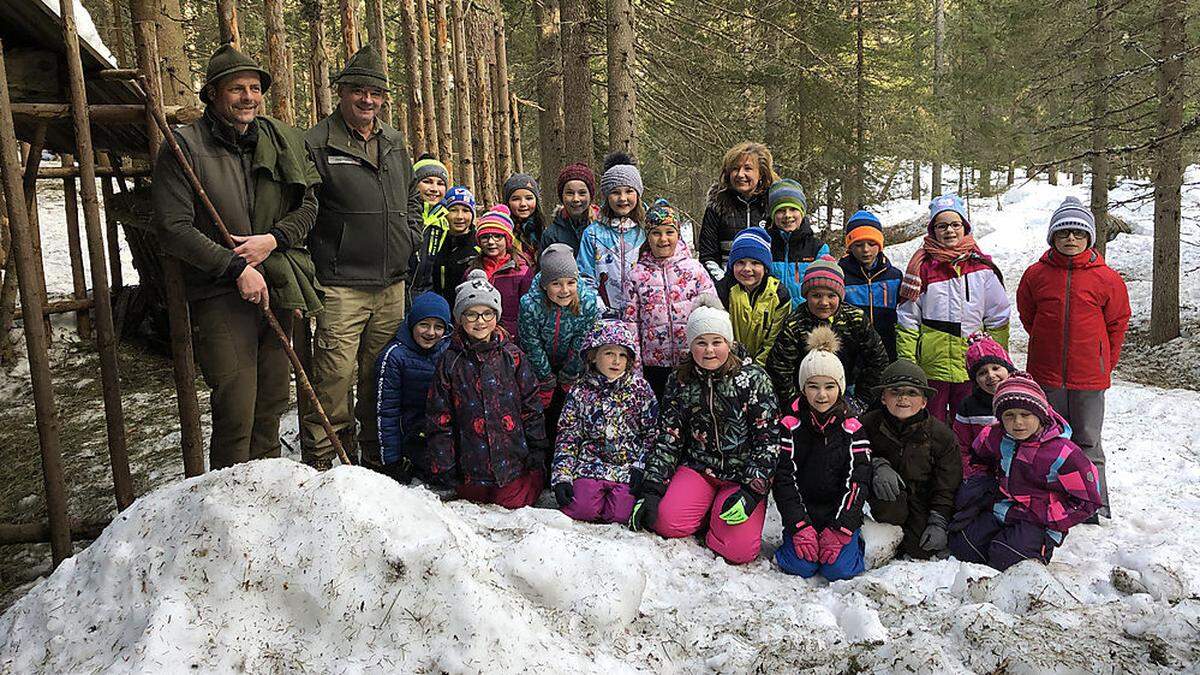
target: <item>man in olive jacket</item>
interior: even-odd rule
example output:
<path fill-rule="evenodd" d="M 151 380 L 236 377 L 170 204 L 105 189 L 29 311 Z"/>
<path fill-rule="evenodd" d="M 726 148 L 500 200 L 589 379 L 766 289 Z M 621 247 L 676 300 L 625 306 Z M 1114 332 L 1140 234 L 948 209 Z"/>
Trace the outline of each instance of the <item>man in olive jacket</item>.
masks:
<path fill-rule="evenodd" d="M 210 447 L 210 468 L 219 469 L 250 459 L 280 456 L 279 422 L 289 398 L 289 362 L 278 338 L 269 328 L 261 308 L 271 309 L 286 329 L 295 310 L 307 315 L 320 310 L 320 293 L 304 243 L 317 215 L 316 184 L 320 180 L 306 154 L 300 132 L 258 113 L 272 77 L 249 58 L 225 44 L 210 58 L 201 98 L 207 105 L 202 119 L 173 133 L 237 246 L 229 249 L 170 148 L 164 144 L 155 163 L 153 179 L 154 224 L 162 250 L 180 260 L 189 302 L 196 359 L 211 390 L 212 427 Z"/>
<path fill-rule="evenodd" d="M 373 372 L 377 356 L 393 337 L 404 316 L 405 286 L 416 245 L 421 239 L 420 197 L 411 188 L 412 164 L 400 134 L 378 117 L 387 95 L 387 79 L 378 53 L 368 45 L 355 54 L 335 79 L 339 100 L 337 109 L 305 134 L 308 151 L 321 177 L 320 210 L 309 240 L 318 277 L 326 291 L 324 311 L 318 316 L 313 343 L 312 382 L 335 431 L 344 437 L 354 431 L 355 418 L 361 426 L 357 440 L 364 464 L 375 465 L 380 461 Z M 301 439 L 306 462 L 323 470 L 332 465 L 333 450 L 318 419 L 309 412 L 305 416 Z M 357 385 L 353 417 L 350 408 L 350 391 L 357 366 Z"/>

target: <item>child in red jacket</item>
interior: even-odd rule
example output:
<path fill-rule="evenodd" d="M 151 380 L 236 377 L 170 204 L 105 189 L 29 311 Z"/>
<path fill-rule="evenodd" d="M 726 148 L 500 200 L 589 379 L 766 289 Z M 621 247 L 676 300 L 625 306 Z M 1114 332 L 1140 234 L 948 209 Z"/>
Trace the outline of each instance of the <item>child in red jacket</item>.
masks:
<path fill-rule="evenodd" d="M 1074 197 L 1067 197 L 1052 216 L 1047 239 L 1050 247 L 1039 260 L 1025 271 L 1016 293 L 1019 317 L 1029 336 L 1027 372 L 1045 389 L 1050 404 L 1066 418 L 1073 431 L 1072 439 L 1098 468 L 1103 505 L 1099 514 L 1110 518 L 1101 439 L 1105 392 L 1111 385 L 1111 374 L 1117 363 L 1131 313 L 1126 286 L 1120 275 L 1105 264 L 1103 257 L 1094 248 L 1096 232 L 1093 214 Z"/>

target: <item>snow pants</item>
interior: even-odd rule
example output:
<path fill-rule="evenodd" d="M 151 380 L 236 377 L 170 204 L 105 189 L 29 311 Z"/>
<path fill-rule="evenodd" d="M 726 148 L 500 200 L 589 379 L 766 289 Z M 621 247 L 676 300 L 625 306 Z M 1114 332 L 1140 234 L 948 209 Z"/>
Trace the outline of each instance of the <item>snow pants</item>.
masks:
<path fill-rule="evenodd" d="M 930 414 L 940 421 L 949 425 L 953 422 L 953 418 L 962 400 L 970 396 L 973 390 L 973 384 L 970 380 L 962 382 L 950 382 L 930 379 L 927 384 L 935 390 L 934 395 L 928 399 L 927 408 Z"/>
<path fill-rule="evenodd" d="M 659 507 L 654 529 L 663 537 L 678 538 L 692 535 L 699 531 L 707 519 L 706 545 L 731 564 L 743 564 L 753 561 L 760 551 L 766 510 L 766 498 L 760 500 L 747 521 L 737 525 L 729 525 L 719 518 L 719 513 L 722 503 L 742 487 L 736 483 L 706 476 L 688 467 L 680 466 L 672 477 Z"/>
<path fill-rule="evenodd" d="M 957 512 L 949 527 L 949 548 L 954 557 L 962 561 L 988 565 L 1001 571 L 1026 559 L 1036 559 L 1044 564 L 1049 562 L 1059 541 L 1046 529 L 1034 523 L 1023 521 L 1002 524 L 994 514 L 992 508 L 998 493 L 996 480 L 981 475 L 963 483 L 956 499 Z"/>
<path fill-rule="evenodd" d="M 499 505 L 507 509 L 516 509 L 530 506 L 536 502 L 544 486 L 544 474 L 540 471 L 534 470 L 523 474 L 513 481 L 503 486 L 497 487 L 486 486 L 470 483 L 462 483 L 457 488 L 457 497 L 478 503 Z"/>
<path fill-rule="evenodd" d="M 572 482 L 574 499 L 560 510 L 574 520 L 589 522 L 608 523 L 625 523 L 629 520 L 635 500 L 627 484 L 609 481 L 580 478 Z"/>
<path fill-rule="evenodd" d="M 1101 435 L 1105 409 L 1105 390 L 1082 390 L 1052 389 L 1046 388 L 1047 402 L 1068 421 L 1072 430 L 1071 440 L 1082 449 L 1098 470 L 1102 505 L 1097 514 L 1110 519 L 1110 513 L 1107 482 L 1105 474 L 1105 457 L 1103 452 Z"/>
<path fill-rule="evenodd" d="M 832 564 L 823 564 L 802 559 L 796 553 L 791 541 L 786 538 L 784 543 L 775 552 L 774 556 L 777 563 L 785 573 L 808 578 L 818 574 L 830 581 L 849 579 L 861 574 L 865 569 L 865 545 L 861 536 L 861 530 L 856 530 L 851 539 L 843 548 L 838 556 Z"/>
<path fill-rule="evenodd" d="M 920 540 L 928 523 L 930 512 L 928 505 L 923 499 L 916 499 L 910 492 L 912 486 L 905 486 L 895 501 L 885 501 L 873 496 L 868 499 L 872 516 L 877 522 L 901 526 L 903 530 L 903 537 L 900 548 L 903 553 L 913 559 L 928 559 L 934 552 L 928 551 L 920 546 Z"/>

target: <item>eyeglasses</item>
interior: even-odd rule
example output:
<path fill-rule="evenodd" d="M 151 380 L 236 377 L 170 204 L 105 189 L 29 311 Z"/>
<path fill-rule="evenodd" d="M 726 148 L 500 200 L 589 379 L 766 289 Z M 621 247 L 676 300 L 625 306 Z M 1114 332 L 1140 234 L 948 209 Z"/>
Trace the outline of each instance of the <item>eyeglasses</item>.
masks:
<path fill-rule="evenodd" d="M 1055 237 L 1061 239 L 1067 239 L 1071 238 L 1088 240 L 1088 235 L 1085 231 L 1076 229 L 1066 229 L 1064 230 L 1059 230 L 1055 232 Z"/>
<path fill-rule="evenodd" d="M 965 224 L 961 221 L 953 221 L 947 222 L 939 223 L 934 226 L 934 230 L 940 232 L 944 232 L 951 229 L 962 230 Z"/>
<path fill-rule="evenodd" d="M 489 240 L 503 240 L 505 239 L 504 235 L 492 233 L 486 233 L 478 235 L 478 241 L 483 242 Z"/>
<path fill-rule="evenodd" d="M 479 321 L 491 321 L 497 318 L 497 313 L 493 310 L 488 309 L 480 312 L 470 311 L 464 312 L 461 316 L 464 321 L 472 323 Z"/>
<path fill-rule="evenodd" d="M 902 388 L 897 388 L 889 388 L 888 391 L 891 395 L 899 399 L 900 398 L 914 399 L 923 396 L 923 393 L 918 389 L 906 387 Z"/>

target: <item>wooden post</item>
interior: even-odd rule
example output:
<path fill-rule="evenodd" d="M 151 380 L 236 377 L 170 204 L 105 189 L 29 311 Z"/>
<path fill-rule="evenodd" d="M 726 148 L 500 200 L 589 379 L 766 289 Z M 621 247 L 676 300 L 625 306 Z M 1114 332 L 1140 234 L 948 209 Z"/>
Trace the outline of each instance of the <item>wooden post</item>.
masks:
<path fill-rule="evenodd" d="M 160 96 L 161 89 L 158 68 L 157 40 L 153 20 L 148 17 L 151 0 L 131 0 L 132 29 L 138 70 L 143 74 L 142 86 L 147 96 Z M 148 113 L 144 114 L 151 158 L 155 157 L 162 140 L 161 132 Z M 233 37 L 237 39 L 236 5 L 230 4 L 233 9 Z M 220 0 L 219 9 L 224 9 L 224 3 L 234 0 Z M 222 24 L 222 36 L 226 28 Z"/>
<path fill-rule="evenodd" d="M 497 118 L 499 134 L 496 140 L 497 146 L 496 158 L 498 173 L 506 178 L 513 174 L 511 119 L 511 107 L 505 31 L 502 12 L 497 17 L 493 32 L 496 57 L 494 76 L 495 99 L 497 106 Z M 553 203 L 557 199 L 551 199 L 546 203 Z"/>
<path fill-rule="evenodd" d="M 64 197 L 68 245 L 74 300 L 87 300 L 87 292 L 79 231 L 78 198 L 76 182 L 74 177 L 63 179 Z M 81 339 L 91 339 L 91 325 L 89 316 L 86 310 L 76 312 L 76 323 L 77 331 Z M 74 165 L 74 158 L 68 154 L 64 154 L 61 161 L 64 166 Z"/>
<path fill-rule="evenodd" d="M 110 294 L 96 187 L 95 161 L 78 37 L 74 14 L 74 0 L 60 0 L 60 14 L 62 18 L 68 77 L 80 175 L 80 195 L 82 199 L 93 290 L 96 337 L 100 360 L 109 454 L 118 509 L 123 510 L 133 502 L 134 495 L 127 454 L 124 421 L 120 393 L 119 373 Z"/>
<path fill-rule="evenodd" d="M 455 106 L 455 153 L 458 158 L 458 182 L 475 192 L 472 131 L 471 116 L 472 112 L 471 85 L 469 81 L 465 32 L 465 0 L 451 0 L 453 16 L 452 24 L 453 34 L 453 63 Z"/>
<path fill-rule="evenodd" d="M 120 251 L 120 234 L 117 220 L 112 211 L 112 202 L 114 195 L 114 176 L 110 175 L 102 178 L 101 183 L 101 198 L 105 213 L 106 235 L 111 282 L 114 293 L 118 293 L 124 288 Z M 104 155 L 101 159 L 103 165 L 110 167 L 113 163 L 109 155 Z"/>
<path fill-rule="evenodd" d="M 50 375 L 50 366 L 42 313 L 43 300 L 34 267 L 25 195 L 22 183 L 15 131 L 10 108 L 9 90 L 2 41 L 0 41 L 0 171 L 8 211 L 12 245 L 11 255 L 15 261 L 19 284 L 24 329 L 42 464 L 46 509 L 49 523 L 51 552 L 55 567 L 72 554 L 72 549 L 58 423 L 58 416 Z"/>
<path fill-rule="evenodd" d="M 240 31 L 237 7 L 237 0 L 217 0 L 219 30 L 221 42 L 230 44 L 235 48 L 240 50 Z"/>
<path fill-rule="evenodd" d="M 113 52 L 116 57 L 118 62 L 117 66 L 124 66 L 130 63 L 126 50 L 122 10 L 123 0 L 111 0 L 111 7 L 113 18 L 111 26 L 111 30 L 108 37 L 109 44 L 114 48 Z"/>

